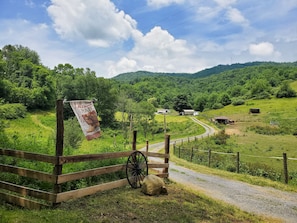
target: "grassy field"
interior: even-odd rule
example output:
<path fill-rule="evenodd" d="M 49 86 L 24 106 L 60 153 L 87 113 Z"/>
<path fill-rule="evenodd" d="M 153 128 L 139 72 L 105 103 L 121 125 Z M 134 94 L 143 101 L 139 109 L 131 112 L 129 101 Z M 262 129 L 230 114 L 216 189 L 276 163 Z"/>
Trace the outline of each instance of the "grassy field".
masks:
<path fill-rule="evenodd" d="M 225 116 L 236 122 L 234 124 L 226 125 L 220 125 L 219 128 L 224 129 L 226 133 L 231 136 L 228 140 L 229 147 L 228 152 L 232 151 L 233 153 L 240 152 L 240 161 L 243 163 L 251 163 L 260 167 L 271 168 L 281 175 L 283 174 L 283 153 L 286 153 L 288 158 L 288 166 L 290 178 L 290 183 L 297 185 L 297 176 L 296 172 L 297 164 L 297 160 L 295 160 L 297 156 L 297 138 L 295 134 L 297 127 L 297 98 L 291 98 L 289 99 L 277 99 L 255 100 L 247 101 L 244 105 L 238 106 L 229 105 L 221 109 L 208 111 L 200 113 L 200 118 L 211 124 L 210 120 L 214 117 L 219 116 Z M 249 108 L 260 108 L 260 114 L 249 114 Z M 227 152 L 224 146 L 215 148 L 216 151 Z M 266 133 L 260 134 L 257 130 L 262 130 L 264 129 Z M 297 86 L 295 81 L 293 86 Z M 280 176 L 283 180 L 283 176 Z"/>
<path fill-rule="evenodd" d="M 174 183 L 168 182 L 167 187 L 169 194 L 157 196 L 147 196 L 141 193 L 139 189 L 132 189 L 129 187 L 125 187 L 103 192 L 76 200 L 63 203 L 59 206 L 53 209 L 43 209 L 38 211 L 21 209 L 7 204 L 0 204 L 0 223 L 16 223 L 18 222 L 29 223 L 58 222 L 68 223 L 109 222 L 166 222 L 223 222 L 279 222 L 275 220 L 257 216 L 241 211 L 234 207 L 211 199 L 206 197 L 199 192 L 195 192 Z"/>
<path fill-rule="evenodd" d="M 274 128 L 278 128 L 278 126 L 274 126 L 270 123 L 284 123 L 288 125 L 293 125 L 297 120 L 297 98 L 293 99 L 284 99 L 256 100 L 241 106 L 235 106 L 231 105 L 224 108 L 203 113 L 204 117 L 210 118 L 217 116 L 226 116 L 235 121 L 235 125 L 230 125 L 224 126 L 226 133 L 230 134 L 237 145 L 237 148 L 234 148 L 234 151 L 239 151 L 243 154 L 253 154 L 269 156 L 281 156 L 284 151 L 292 158 L 296 158 L 297 156 L 296 144 L 297 140 L 296 136 L 289 134 L 268 135 L 255 133 L 255 131 L 250 131 L 251 127 L 264 126 Z M 248 114 L 250 107 L 256 107 L 261 109 L 261 113 L 256 115 Z"/>
<path fill-rule="evenodd" d="M 8 133 L 16 144 L 15 145 L 17 148 L 17 143 L 27 141 L 31 144 L 30 148 L 26 148 L 26 150 L 34 151 L 34 147 L 42 145 L 43 148 L 38 149 L 40 153 L 54 154 L 55 149 L 54 142 L 56 124 L 55 121 L 55 111 L 51 111 L 49 112 L 36 112 L 29 114 L 23 119 L 12 120 L 7 123 L 6 133 Z M 82 145 L 74 151 L 74 154 L 87 154 L 111 150 L 111 151 L 131 149 L 132 137 L 132 133 L 127 145 L 121 133 L 121 131 L 102 128 L 102 134 L 101 138 L 91 141 L 83 140 Z M 182 116 L 177 116 L 166 116 L 167 129 L 166 133 L 171 135 L 171 139 L 175 139 L 183 137 L 197 135 L 203 133 L 204 129 L 202 127 L 195 124 L 188 117 Z M 147 140 L 151 143 L 163 141 L 164 139 L 164 133 L 162 132 L 158 134 L 150 135 L 145 139 L 142 132 L 138 130 L 137 135 L 137 147 L 141 148 L 145 146 Z M 164 118 L 163 115 L 156 115 L 155 118 L 159 126 L 163 127 Z M 183 130 L 187 129 L 187 131 Z M 51 148 L 44 148 L 49 147 Z"/>

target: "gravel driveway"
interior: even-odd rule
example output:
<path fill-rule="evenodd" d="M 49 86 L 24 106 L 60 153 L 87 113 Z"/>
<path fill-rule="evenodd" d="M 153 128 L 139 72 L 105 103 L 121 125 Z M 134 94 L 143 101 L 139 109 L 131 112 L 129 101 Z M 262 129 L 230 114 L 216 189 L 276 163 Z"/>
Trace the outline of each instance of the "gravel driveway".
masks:
<path fill-rule="evenodd" d="M 182 184 L 189 186 L 193 189 L 196 189 L 201 192 L 212 198 L 220 200 L 238 207 L 243 210 L 248 212 L 280 219 L 284 222 L 297 222 L 297 194 L 278 190 L 271 188 L 252 185 L 242 182 L 223 178 L 218 176 L 203 174 L 177 165 L 170 161 L 169 175 L 169 179 Z"/>
<path fill-rule="evenodd" d="M 267 216 L 279 219 L 283 222 L 296 223 L 297 221 L 297 194 L 278 190 L 273 188 L 257 186 L 238 181 L 227 179 L 217 176 L 204 174 L 179 166 L 172 162 L 170 162 L 169 175 L 169 179 L 176 182 L 189 186 L 193 189 L 197 189 L 199 191 L 212 198 L 220 200 L 238 207 L 245 211 L 259 215 Z M 215 130 L 211 127 L 194 118 L 191 119 L 201 125 L 206 129 L 206 133 L 200 136 L 195 137 L 203 137 L 206 135 L 214 134 Z M 159 144 L 150 145 L 150 151 L 156 151 L 164 146 L 164 143 L 157 143 Z M 178 140 L 170 143 L 178 143 Z"/>

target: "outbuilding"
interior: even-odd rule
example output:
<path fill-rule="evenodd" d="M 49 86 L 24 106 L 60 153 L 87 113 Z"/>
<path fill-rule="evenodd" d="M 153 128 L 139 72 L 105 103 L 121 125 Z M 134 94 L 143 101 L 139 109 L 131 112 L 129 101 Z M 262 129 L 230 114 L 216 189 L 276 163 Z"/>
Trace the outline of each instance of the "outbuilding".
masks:
<path fill-rule="evenodd" d="M 214 117 L 213 120 L 215 123 L 224 124 L 233 124 L 234 122 L 234 121 L 229 119 L 228 117 L 222 116 L 217 116 L 219 117 Z"/>
<path fill-rule="evenodd" d="M 199 112 L 192 109 L 183 109 L 181 113 L 180 111 L 180 115 L 191 115 L 196 116 L 200 113 Z"/>
<path fill-rule="evenodd" d="M 250 108 L 249 110 L 249 114 L 259 114 L 260 113 L 260 109 L 258 108 Z"/>

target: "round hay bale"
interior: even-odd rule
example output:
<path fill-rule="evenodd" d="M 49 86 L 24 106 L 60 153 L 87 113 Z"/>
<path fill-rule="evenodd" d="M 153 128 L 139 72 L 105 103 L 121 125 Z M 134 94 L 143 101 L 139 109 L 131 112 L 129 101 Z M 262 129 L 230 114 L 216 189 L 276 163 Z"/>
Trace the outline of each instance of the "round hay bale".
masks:
<path fill-rule="evenodd" d="M 143 183 L 141 189 L 142 192 L 147 195 L 154 196 L 152 195 L 168 194 L 167 189 L 163 180 L 163 179 L 155 175 L 148 175 L 144 178 Z"/>

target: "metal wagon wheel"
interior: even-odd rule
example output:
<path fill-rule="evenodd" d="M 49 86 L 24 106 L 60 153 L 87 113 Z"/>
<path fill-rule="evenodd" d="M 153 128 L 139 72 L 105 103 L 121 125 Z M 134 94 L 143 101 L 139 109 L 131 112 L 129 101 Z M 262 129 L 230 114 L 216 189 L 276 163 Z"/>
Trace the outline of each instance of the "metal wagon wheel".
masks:
<path fill-rule="evenodd" d="M 144 177 L 148 175 L 148 167 L 147 160 L 143 153 L 140 152 L 140 151 L 136 151 L 132 153 L 128 158 L 126 166 L 126 176 L 128 181 L 132 188 L 139 188 L 142 186 L 142 182 L 144 178 Z"/>

